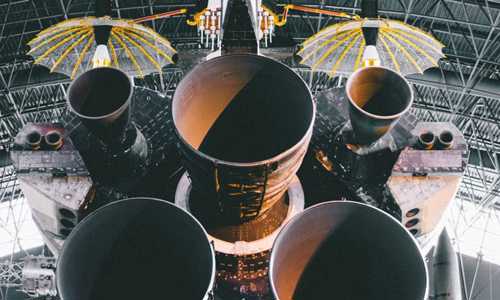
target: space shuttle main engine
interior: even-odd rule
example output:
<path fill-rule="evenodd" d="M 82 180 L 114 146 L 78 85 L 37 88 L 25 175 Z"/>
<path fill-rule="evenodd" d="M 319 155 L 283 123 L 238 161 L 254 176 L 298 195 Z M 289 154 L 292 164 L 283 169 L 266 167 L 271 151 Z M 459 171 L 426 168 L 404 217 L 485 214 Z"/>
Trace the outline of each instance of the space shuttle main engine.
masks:
<path fill-rule="evenodd" d="M 101 141 L 104 161 L 89 165 L 91 173 L 100 176 L 101 181 L 107 181 L 125 176 L 130 179 L 143 175 L 148 157 L 148 146 L 143 135 L 130 120 L 131 111 L 130 107 L 134 88 L 132 80 L 124 72 L 114 68 L 104 67 L 98 67 L 87 71 L 75 79 L 71 84 L 67 93 L 67 99 L 68 107 L 79 117 L 86 128 Z M 125 182 L 124 186 L 129 185 L 129 180 L 122 178 Z M 94 172 L 95 167 L 100 170 Z M 115 172 L 110 175 L 109 171 Z M 102 168 L 104 164 L 107 168 Z"/>
<path fill-rule="evenodd" d="M 271 287 L 277 300 L 289 300 L 334 299 L 415 300 L 427 299 L 428 279 L 426 264 L 415 240 L 398 221 L 383 211 L 361 203 L 346 201 L 330 201 L 311 207 L 294 217 L 282 230 L 276 239 L 271 253 L 270 272 Z"/>
<path fill-rule="evenodd" d="M 282 226 L 284 221 L 303 208 L 303 198 L 301 185 L 295 175 L 307 150 L 314 122 L 315 107 L 308 87 L 298 75 L 286 66 L 271 59 L 259 56 L 242 54 L 218 57 L 196 66 L 179 84 L 174 95 L 172 106 L 173 120 L 180 140 L 179 144 L 190 181 L 184 180 L 179 183 L 176 195 L 176 203 L 185 205 L 201 222 L 215 241 L 218 269 L 228 272 L 218 272 L 218 280 L 226 283 L 230 280 L 240 284 L 248 279 L 263 278 L 267 275 L 268 252 L 272 243 L 272 235 Z M 246 286 L 236 286 L 237 291 L 254 290 L 256 294 L 263 293 L 266 279 L 262 285 L 254 282 Z M 259 243 L 266 239 L 267 243 Z"/>
<path fill-rule="evenodd" d="M 413 101 L 413 92 L 408 82 L 398 73 L 389 69 L 381 67 L 367 67 L 360 69 L 351 75 L 346 84 L 346 93 L 349 100 L 349 111 L 352 128 L 354 132 L 354 143 L 364 145 L 369 145 L 384 135 L 392 128 L 402 115 L 408 111 Z"/>
<path fill-rule="evenodd" d="M 309 88 L 298 75 L 286 66 L 271 59 L 253 55 L 232 55 L 215 58 L 197 66 L 180 82 L 175 92 L 172 106 L 173 118 L 180 140 L 180 148 L 185 158 L 185 164 L 191 179 L 194 192 L 202 193 L 208 210 L 213 214 L 220 216 L 223 223 L 232 224 L 254 219 L 266 212 L 281 199 L 298 168 L 307 149 L 312 132 L 315 108 Z"/>
<path fill-rule="evenodd" d="M 215 261 L 213 249 L 201 224 L 192 216 L 169 202 L 150 198 L 130 198 L 106 205 L 97 210 L 78 224 L 67 239 L 57 264 L 56 277 L 59 294 L 62 300 L 101 300 L 118 299 L 122 300 L 143 299 L 171 299 L 202 300 L 211 299 L 215 273 Z"/>

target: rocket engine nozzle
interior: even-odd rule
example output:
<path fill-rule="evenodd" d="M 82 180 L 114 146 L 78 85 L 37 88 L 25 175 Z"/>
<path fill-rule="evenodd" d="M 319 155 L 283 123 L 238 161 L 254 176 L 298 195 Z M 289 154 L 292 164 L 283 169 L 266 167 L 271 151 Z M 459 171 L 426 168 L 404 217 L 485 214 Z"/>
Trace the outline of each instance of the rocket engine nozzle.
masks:
<path fill-rule="evenodd" d="M 421 148 L 424 149 L 429 150 L 433 148 L 436 140 L 436 138 L 433 132 L 429 131 L 428 131 L 421 133 L 418 137 L 418 141 Z"/>
<path fill-rule="evenodd" d="M 130 105 L 133 92 L 133 83 L 129 76 L 122 71 L 114 68 L 106 67 L 99 67 L 87 71 L 76 78 L 71 84 L 67 93 L 67 101 L 68 105 L 75 114 L 79 116 L 83 124 L 104 143 L 110 145 L 114 143 L 120 143 L 124 138 L 130 115 Z"/>
<path fill-rule="evenodd" d="M 445 130 L 439 134 L 437 143 L 436 147 L 439 149 L 448 149 L 452 147 L 454 138 L 453 134 L 451 131 Z"/>
<path fill-rule="evenodd" d="M 63 143 L 63 138 L 59 132 L 59 131 L 54 130 L 47 133 L 44 137 L 45 143 L 52 149 L 56 150 L 62 147 Z"/>
<path fill-rule="evenodd" d="M 361 203 L 346 201 L 330 201 L 310 207 L 295 217 L 282 229 L 275 241 L 271 252 L 270 265 L 270 278 L 272 290 L 277 300 L 346 299 L 399 300 L 426 300 L 428 284 L 428 276 L 424 259 L 415 240 L 397 220 L 381 210 Z"/>
<path fill-rule="evenodd" d="M 399 118 L 409 110 L 413 101 L 413 92 L 411 87 L 407 80 L 399 74 L 389 69 L 378 66 L 372 66 L 359 69 L 350 76 L 346 85 L 346 91 L 350 106 L 349 110 L 350 114 L 351 123 L 357 143 L 361 145 L 367 145 L 372 143 L 382 136 L 392 128 Z"/>
<path fill-rule="evenodd" d="M 166 201 L 149 198 L 131 198 L 112 203 L 100 208 L 87 217 L 74 228 L 66 240 L 58 261 L 56 272 L 57 287 L 62 300 L 101 300 L 118 299 L 122 300 L 149 299 L 172 299 L 203 300 L 208 298 L 213 286 L 215 274 L 215 259 L 213 249 L 207 237 L 207 233 L 196 219 L 180 208 Z"/>
<path fill-rule="evenodd" d="M 40 149 L 40 147 L 42 140 L 43 137 L 41 133 L 37 130 L 33 130 L 27 134 L 26 139 L 27 144 L 32 148 L 30 149 L 36 150 Z"/>
<path fill-rule="evenodd" d="M 231 220 L 237 223 L 243 220 L 251 220 L 267 211 L 283 196 L 300 165 L 305 154 L 311 137 L 314 120 L 315 108 L 311 93 L 304 81 L 292 70 L 283 64 L 271 59 L 257 55 L 239 54 L 218 57 L 197 65 L 181 82 L 176 89 L 172 104 L 173 119 L 180 141 L 180 147 L 184 157 L 186 167 L 192 181 L 193 191 L 200 191 L 206 201 L 213 201 L 203 212 L 212 209 L 217 210 L 216 214 L 223 215 L 217 219 Z"/>

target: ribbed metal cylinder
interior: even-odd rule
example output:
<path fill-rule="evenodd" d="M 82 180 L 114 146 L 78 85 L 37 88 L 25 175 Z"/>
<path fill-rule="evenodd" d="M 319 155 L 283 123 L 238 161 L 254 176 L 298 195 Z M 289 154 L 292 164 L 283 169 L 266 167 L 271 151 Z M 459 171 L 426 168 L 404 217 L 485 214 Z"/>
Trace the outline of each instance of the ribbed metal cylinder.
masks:
<path fill-rule="evenodd" d="M 304 196 L 301 183 L 296 175 L 287 189 L 285 201 L 280 201 L 264 215 L 266 219 L 260 222 L 255 220 L 239 225 L 232 225 L 215 229 L 207 228 L 209 239 L 214 244 L 216 259 L 216 287 L 215 295 L 223 299 L 267 299 L 270 295 L 268 272 L 270 250 L 277 235 L 282 227 L 292 218 L 304 209 Z M 189 197 L 190 199 L 191 185 L 185 173 L 179 182 L 175 196 L 176 205 L 190 212 Z"/>
<path fill-rule="evenodd" d="M 59 295 L 62 300 L 101 300 L 118 299 L 122 300 L 143 299 L 171 299 L 204 300 L 210 299 L 215 278 L 215 260 L 214 251 L 201 224 L 191 215 L 177 206 L 163 200 L 148 198 L 131 198 L 112 203 L 100 208 L 87 217 L 74 228 L 66 240 L 57 265 L 56 278 Z"/>
<path fill-rule="evenodd" d="M 427 298 L 428 278 L 426 265 L 415 239 L 411 235 L 397 220 L 381 210 L 361 203 L 346 201 L 332 201 L 312 206 L 293 218 L 279 233 L 271 250 L 270 267 L 270 275 L 271 286 L 276 300 L 349 299 L 422 300 Z"/>
<path fill-rule="evenodd" d="M 292 70 L 283 64 L 265 57 L 245 54 L 218 57 L 197 65 L 179 84 L 174 95 L 172 107 L 173 119 L 180 142 L 180 147 L 193 187 L 190 201 L 193 212 L 203 223 L 203 219 L 220 222 L 237 224 L 254 219 L 269 210 L 275 203 L 281 199 L 299 167 L 306 152 L 312 133 L 315 111 L 315 106 L 310 92 L 304 81 Z"/>

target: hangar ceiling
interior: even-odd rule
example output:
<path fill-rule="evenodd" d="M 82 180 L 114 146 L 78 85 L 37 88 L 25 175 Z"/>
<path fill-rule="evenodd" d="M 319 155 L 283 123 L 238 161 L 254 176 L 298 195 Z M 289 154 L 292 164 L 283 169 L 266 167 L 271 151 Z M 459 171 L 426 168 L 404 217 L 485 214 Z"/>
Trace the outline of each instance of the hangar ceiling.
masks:
<path fill-rule="evenodd" d="M 421 75 L 412 75 L 408 77 L 414 89 L 416 97 L 412 111 L 422 121 L 452 121 L 465 135 L 470 148 L 469 164 L 458 195 L 458 200 L 450 221 L 459 237 L 469 235 L 478 236 L 477 244 L 462 245 L 476 255 L 479 264 L 484 255 L 491 259 L 488 253 L 493 252 L 495 245 L 500 245 L 500 30 L 500 2 L 479 0 L 380 0 L 380 14 L 385 17 L 401 20 L 430 32 L 447 47 L 443 50 L 448 58 L 440 60 L 440 66 Z M 21 237 L 15 223 L 23 224 L 28 217 L 16 204 L 22 197 L 13 169 L 7 158 L 7 151 L 13 137 L 22 126 L 29 122 L 58 121 L 66 114 L 65 93 L 70 79 L 58 74 L 49 74 L 46 68 L 33 65 L 31 57 L 26 54 L 29 49 L 27 43 L 39 31 L 68 18 L 93 15 L 94 1 L 80 0 L 16 0 L 10 1 L 0 0 L 0 204 L 4 213 L 0 214 L 0 225 L 12 234 L 9 239 L 0 242 L 15 244 Z M 285 46 L 289 47 L 299 43 L 323 28 L 340 20 L 334 17 L 291 11 L 286 26 L 277 29 L 274 43 L 269 47 Z M 147 23 L 170 40 L 180 53 L 198 50 L 200 46 L 196 28 L 186 25 L 186 16 L 176 16 Z M 195 1 L 159 0 L 114 0 L 113 16 L 124 18 L 133 18 L 195 5 Z M 136 79 L 136 83 L 171 95 L 184 73 L 180 67 L 164 67 L 162 74 L 154 74 L 142 79 Z M 324 74 L 315 73 L 290 61 L 286 60 L 310 85 L 313 92 L 342 84 L 346 81 L 343 77 L 330 78 Z M 361 1 L 322 0 L 294 1 L 294 4 L 359 13 Z M 278 7 L 290 2 L 283 0 L 262 1 L 272 7 Z M 496 235 L 498 244 L 488 238 L 479 237 Z M 11 249 L 25 248 L 19 244 Z"/>

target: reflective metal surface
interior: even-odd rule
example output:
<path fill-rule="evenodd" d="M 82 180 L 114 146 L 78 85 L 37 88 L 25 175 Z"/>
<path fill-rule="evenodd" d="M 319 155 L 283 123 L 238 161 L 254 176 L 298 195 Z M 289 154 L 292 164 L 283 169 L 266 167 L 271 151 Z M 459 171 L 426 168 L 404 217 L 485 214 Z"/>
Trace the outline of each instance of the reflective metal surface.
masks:
<path fill-rule="evenodd" d="M 357 143 L 364 145 L 372 143 L 389 131 L 398 119 L 409 110 L 413 101 L 413 91 L 406 79 L 394 71 L 383 67 L 373 66 L 360 69 L 352 74 L 349 78 L 346 84 L 346 91 L 350 105 L 350 112 L 351 124 L 355 134 Z"/>
<path fill-rule="evenodd" d="M 383 211 L 367 205 L 348 201 L 330 201 L 310 207 L 290 221 L 279 234 L 272 249 L 270 264 L 270 277 L 273 293 L 278 300 L 342 299 L 375 300 L 422 300 L 426 298 L 428 281 L 426 266 L 415 240 L 398 221 Z"/>
<path fill-rule="evenodd" d="M 206 299 L 211 292 L 215 274 L 215 263 L 214 252 L 205 231 L 199 222 L 187 212 L 166 201 L 150 198 L 131 198 L 109 204 L 97 210 L 77 225 L 65 242 L 63 250 L 58 261 L 56 277 L 59 293 L 62 300 L 101 300 L 118 299 L 122 300 L 143 299 L 178 299 L 195 300 Z"/>
<path fill-rule="evenodd" d="M 311 94 L 307 86 L 297 74 L 281 63 L 261 56 L 243 54 L 218 57 L 197 65 L 181 82 L 176 90 L 172 104 L 173 120 L 181 142 L 181 151 L 185 159 L 184 163 L 193 182 L 193 191 L 201 195 L 199 200 L 192 199 L 193 213 L 198 217 L 195 206 L 200 205 L 199 209 L 212 220 L 220 220 L 236 224 L 256 218 L 267 211 L 282 197 L 303 159 L 312 133 L 315 109 Z"/>

